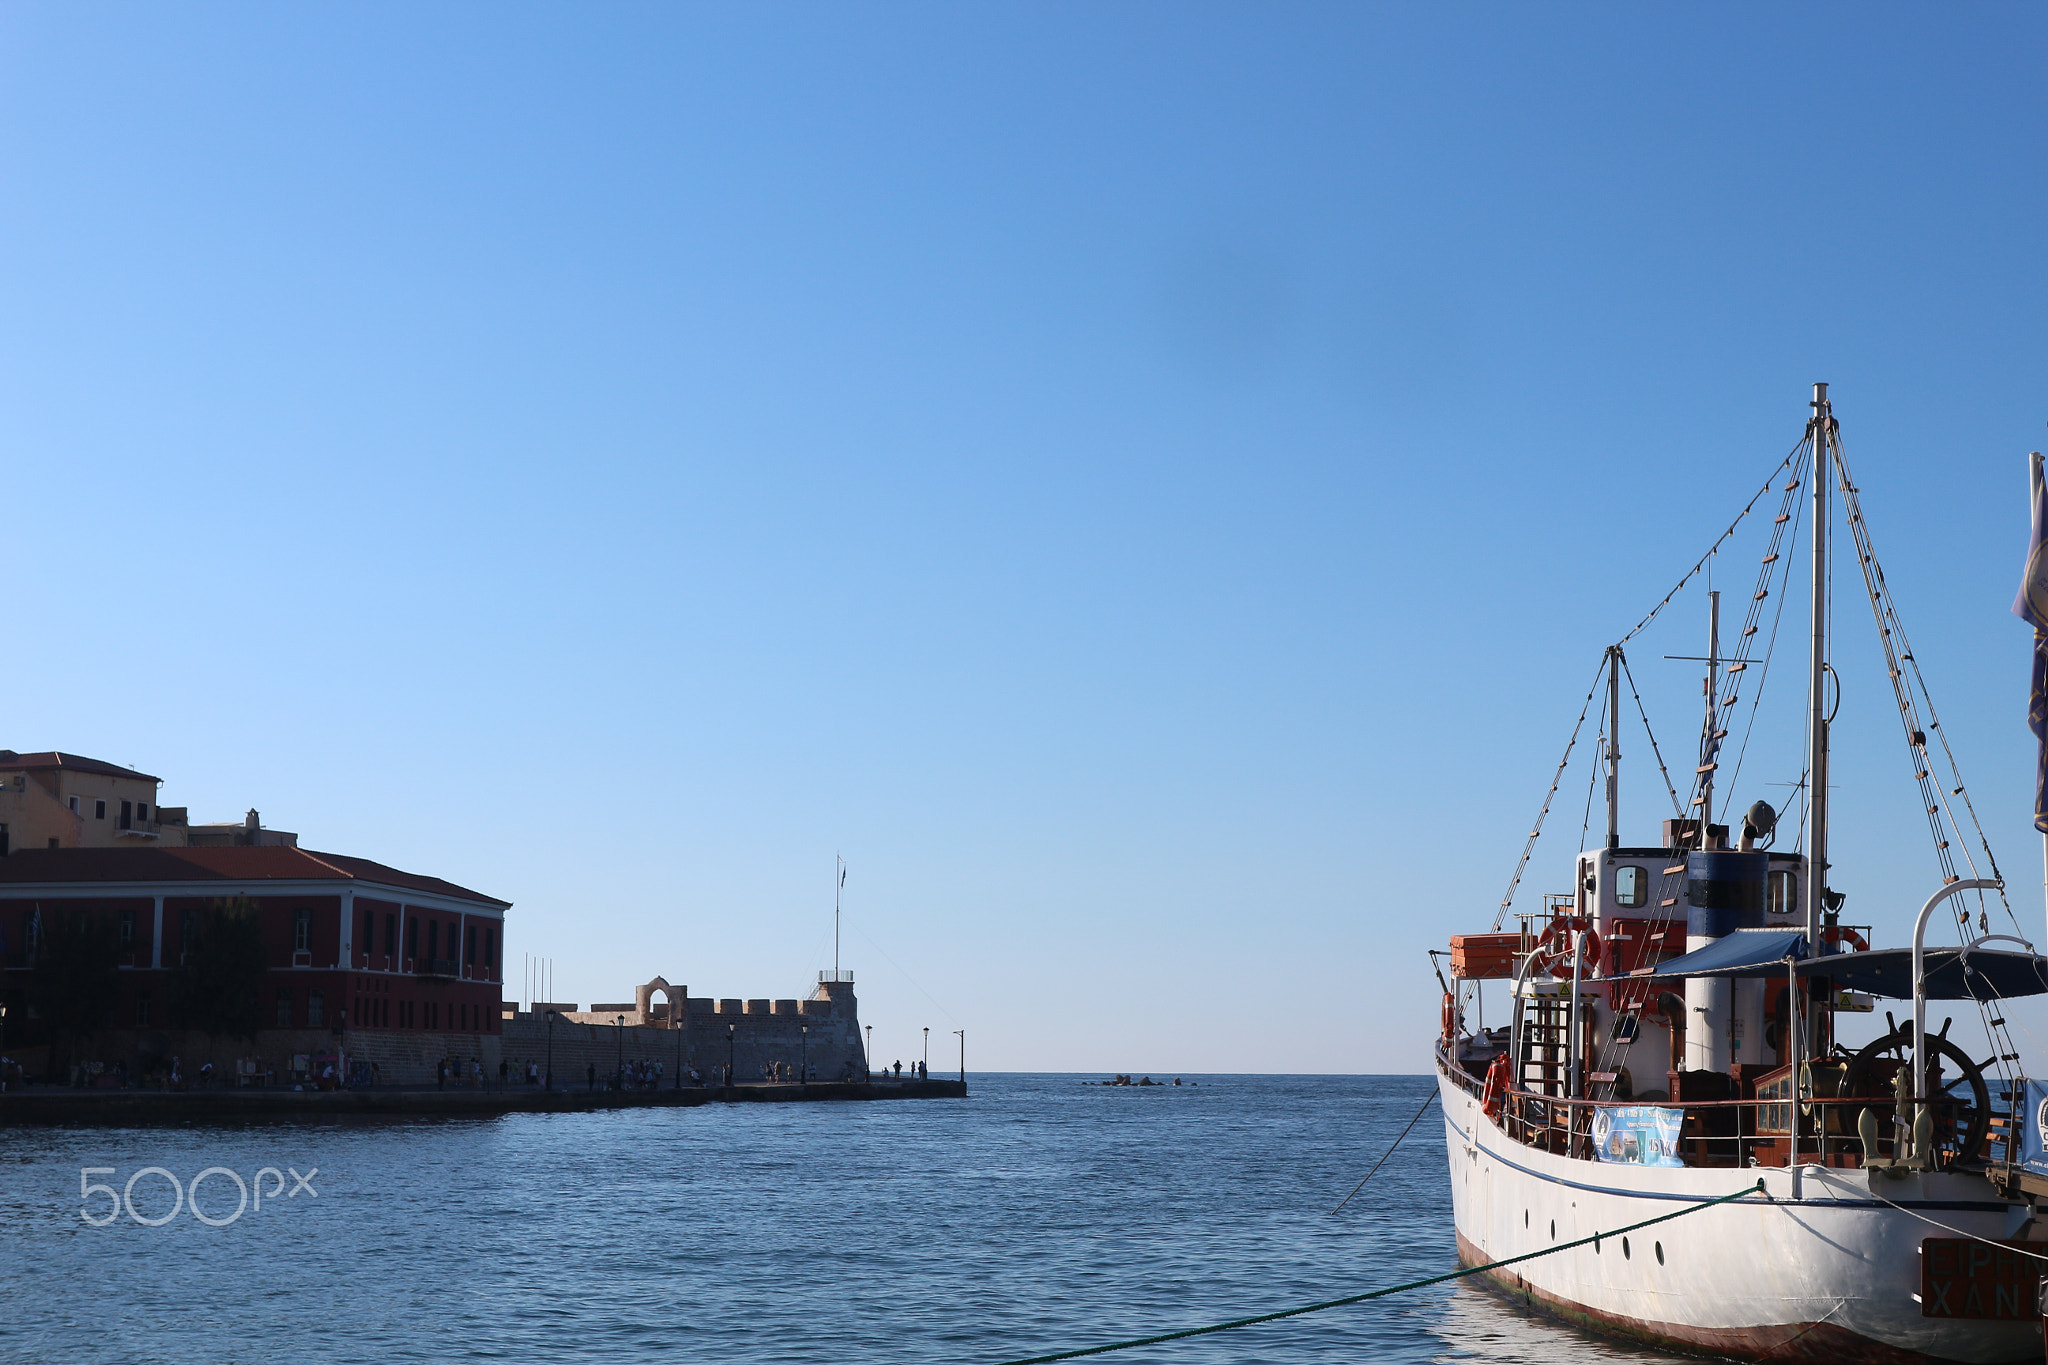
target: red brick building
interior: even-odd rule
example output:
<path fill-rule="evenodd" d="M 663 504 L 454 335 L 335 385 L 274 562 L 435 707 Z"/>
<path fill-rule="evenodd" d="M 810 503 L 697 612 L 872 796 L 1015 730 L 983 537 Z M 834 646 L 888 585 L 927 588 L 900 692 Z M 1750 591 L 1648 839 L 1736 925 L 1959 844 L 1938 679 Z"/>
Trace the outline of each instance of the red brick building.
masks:
<path fill-rule="evenodd" d="M 500 1023 L 505 902 L 432 877 L 408 873 L 364 859 L 279 846 L 24 849 L 0 859 L 0 1002 L 7 1003 L 7 1045 L 13 1050 L 40 1041 L 24 1007 L 35 944 L 57 916 L 84 910 L 116 924 L 122 953 L 114 1023 L 142 1053 L 170 1022 L 164 1016 L 167 976 L 203 915 L 220 902 L 244 898 L 255 906 L 268 961 L 261 997 L 264 1031 L 254 1049 L 265 1055 L 317 1051 L 323 1038 L 355 1058 L 386 1057 L 382 1080 L 431 1080 L 434 1058 L 496 1060 Z"/>

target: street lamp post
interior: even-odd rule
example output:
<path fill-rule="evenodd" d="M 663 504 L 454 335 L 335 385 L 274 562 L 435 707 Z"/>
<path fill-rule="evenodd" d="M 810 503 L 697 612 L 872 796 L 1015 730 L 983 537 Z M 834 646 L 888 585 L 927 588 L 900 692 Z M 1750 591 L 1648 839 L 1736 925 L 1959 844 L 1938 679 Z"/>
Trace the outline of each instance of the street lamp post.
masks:
<path fill-rule="evenodd" d="M 729 1046 L 729 1058 L 726 1076 L 726 1084 L 729 1089 L 734 1085 L 735 1079 L 736 1057 L 736 1025 L 729 1022 L 727 1026 Z"/>
<path fill-rule="evenodd" d="M 928 1079 L 929 1041 L 929 1027 L 923 1028 L 923 1059 L 920 1069 L 920 1079 Z"/>
<path fill-rule="evenodd" d="M 623 1014 L 617 1016 L 615 1023 L 615 1035 L 618 1045 L 618 1057 L 614 1088 L 622 1090 L 624 1077 L 623 1060 Z"/>
<path fill-rule="evenodd" d="M 807 1061 L 807 1043 L 808 1025 L 803 1023 L 800 1027 L 800 1069 L 799 1078 L 800 1084 L 807 1085 L 808 1078 Z"/>
<path fill-rule="evenodd" d="M 678 1092 L 683 1088 L 684 1058 L 684 1019 L 677 1017 L 677 1006 L 671 1001 L 671 1023 L 677 1032 L 678 1044 L 675 1088 Z M 688 1014 L 685 1008 L 684 1015 Z"/>
<path fill-rule="evenodd" d="M 551 1092 L 552 1088 L 552 1026 L 556 1012 L 552 1008 L 546 1011 L 546 1027 L 547 1061 L 545 1079 L 545 1088 Z"/>
<path fill-rule="evenodd" d="M 864 1053 L 864 1066 L 867 1080 L 872 1081 L 872 1025 L 866 1025 L 865 1029 L 866 1035 L 866 1047 Z"/>
<path fill-rule="evenodd" d="M 964 1056 L 964 1028 L 954 1031 L 960 1040 L 960 1080 L 963 1087 L 965 1083 Z"/>

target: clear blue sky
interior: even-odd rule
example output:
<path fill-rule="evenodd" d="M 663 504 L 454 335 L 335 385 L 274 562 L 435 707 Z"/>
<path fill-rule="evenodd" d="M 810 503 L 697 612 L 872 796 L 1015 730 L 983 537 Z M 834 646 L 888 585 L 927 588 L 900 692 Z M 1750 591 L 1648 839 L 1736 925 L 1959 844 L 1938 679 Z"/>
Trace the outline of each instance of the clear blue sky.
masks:
<path fill-rule="evenodd" d="M 967 1028 L 970 1065 L 997 1069 L 1421 1070 L 1437 1015 L 1423 947 L 1488 924 L 1600 651 L 1664 592 L 1801 432 L 1809 383 L 1829 380 L 1881 550 L 2007 870 L 2032 876 L 2024 628 L 2007 614 L 2025 542 L 2023 453 L 2044 444 L 2044 9 L 2039 6 L 1047 6 L 7 6 L 0 10 L 0 395 L 10 622 L 0 745 L 81 751 L 165 775 L 164 801 L 222 820 L 252 805 L 308 843 L 451 878 L 516 902 L 509 950 L 554 956 L 562 999 L 614 1000 L 657 971 L 703 995 L 796 995 L 830 959 L 832 856 L 848 857 L 846 953 L 885 1061 Z M 1934 880 L 1881 690 L 1845 692 L 1839 858 L 1854 910 L 1895 938 Z M 1689 750 L 1694 674 L 1705 608 L 1689 593 L 1634 655 L 1669 755 Z M 1567 787 L 1527 893 L 1566 886 L 1584 789 Z M 1653 835 L 1652 776 L 1634 766 L 1629 838 Z M 1875 658 L 1847 598 L 1844 674 Z"/>

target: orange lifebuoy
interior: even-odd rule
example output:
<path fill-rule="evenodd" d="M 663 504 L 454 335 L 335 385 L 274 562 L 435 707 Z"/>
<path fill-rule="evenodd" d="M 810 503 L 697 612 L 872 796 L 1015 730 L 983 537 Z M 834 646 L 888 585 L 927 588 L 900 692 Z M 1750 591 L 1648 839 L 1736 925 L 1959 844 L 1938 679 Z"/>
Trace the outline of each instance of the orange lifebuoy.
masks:
<path fill-rule="evenodd" d="M 1495 1056 L 1487 1071 L 1481 1093 L 1481 1108 L 1490 1119 L 1498 1120 L 1504 1108 L 1504 1098 L 1509 1076 L 1510 1066 L 1506 1053 Z"/>
<path fill-rule="evenodd" d="M 1443 994 L 1442 1015 L 1442 1038 L 1448 1043 L 1456 1038 L 1457 1012 L 1453 994 L 1447 991 Z"/>
<path fill-rule="evenodd" d="M 1546 973 L 1555 978 L 1564 979 L 1571 976 L 1572 950 L 1569 934 L 1575 930 L 1583 933 L 1582 943 L 1590 948 L 1590 963 L 1596 975 L 1600 973 L 1605 945 L 1587 917 L 1567 916 L 1553 920 L 1541 935 L 1532 954 L 1531 973 Z"/>
<path fill-rule="evenodd" d="M 1862 934 L 1853 928 L 1842 926 L 1829 926 L 1823 930 L 1822 937 L 1824 943 L 1839 943 L 1846 940 L 1853 944 L 1855 951 L 1869 951 L 1869 944 Z"/>

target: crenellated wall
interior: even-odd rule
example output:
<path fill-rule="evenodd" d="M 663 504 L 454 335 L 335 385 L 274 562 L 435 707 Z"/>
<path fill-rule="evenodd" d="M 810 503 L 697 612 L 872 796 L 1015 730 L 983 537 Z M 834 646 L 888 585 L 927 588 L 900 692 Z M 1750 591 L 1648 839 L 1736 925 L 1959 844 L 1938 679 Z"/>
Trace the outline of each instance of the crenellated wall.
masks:
<path fill-rule="evenodd" d="M 762 1080 L 764 1063 L 784 1063 L 793 1078 L 807 1059 L 812 1080 L 833 1081 L 862 1074 L 864 1060 L 856 1000 L 851 983 L 821 983 L 812 1000 L 721 1000 L 688 996 L 685 987 L 669 988 L 683 1004 L 681 1030 L 669 1026 L 666 1007 L 558 1012 L 552 1024 L 553 1067 L 557 1085 L 586 1085 L 592 1066 L 600 1079 L 612 1075 L 621 1061 L 661 1061 L 664 1084 L 672 1084 L 678 1068 L 697 1070 L 708 1083 L 718 1081 L 730 1059 L 737 1082 Z M 550 1027 L 545 1013 L 512 1013 L 505 1017 L 500 1046 L 516 1077 L 524 1077 L 528 1060 L 547 1067 Z"/>

